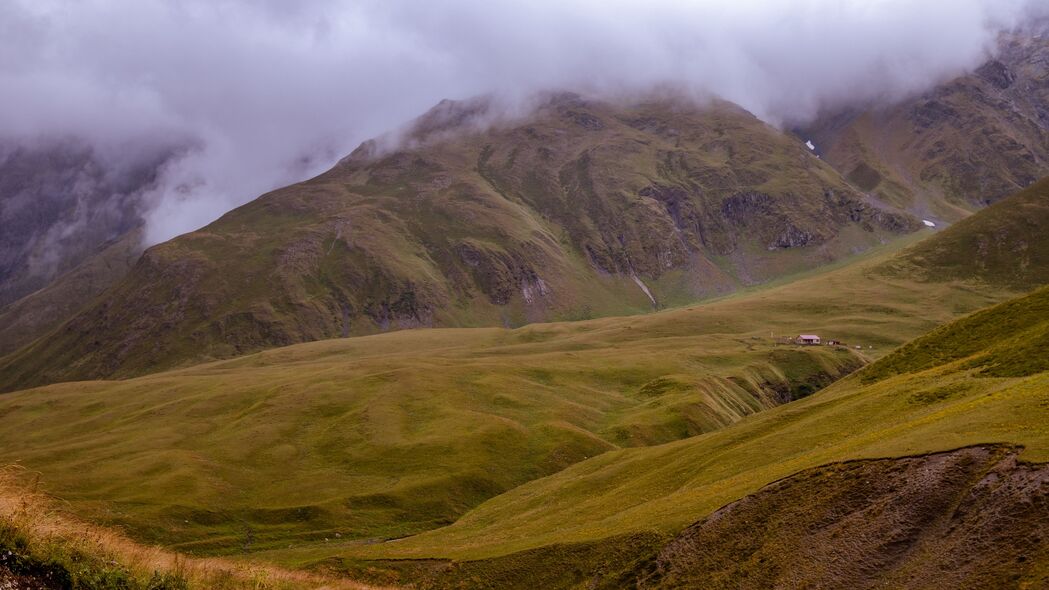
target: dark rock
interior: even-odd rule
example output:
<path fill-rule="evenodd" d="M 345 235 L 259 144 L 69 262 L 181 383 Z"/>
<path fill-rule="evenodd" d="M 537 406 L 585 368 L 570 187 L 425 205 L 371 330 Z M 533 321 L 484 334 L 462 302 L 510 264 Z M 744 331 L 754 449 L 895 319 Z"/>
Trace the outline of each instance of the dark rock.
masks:
<path fill-rule="evenodd" d="M 976 70 L 977 76 L 1001 90 L 1004 90 L 1012 86 L 1016 79 L 1016 76 L 1006 65 L 999 61 L 993 60 L 985 64 Z"/>

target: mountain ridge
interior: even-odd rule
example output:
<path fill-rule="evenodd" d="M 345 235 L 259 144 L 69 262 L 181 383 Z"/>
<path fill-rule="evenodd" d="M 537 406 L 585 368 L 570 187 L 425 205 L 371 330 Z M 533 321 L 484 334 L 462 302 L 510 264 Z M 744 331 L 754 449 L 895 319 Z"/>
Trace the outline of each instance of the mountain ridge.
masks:
<path fill-rule="evenodd" d="M 297 342 L 382 331 L 394 327 L 500 325 L 639 311 L 718 294 L 838 259 L 920 227 L 908 214 L 871 206 L 833 170 L 796 141 L 734 106 L 719 102 L 703 108 L 665 100 L 622 107 L 558 94 L 527 121 L 457 135 L 451 144 L 444 129 L 462 123 L 478 105 L 445 103 L 421 119 L 415 135 L 440 137 L 407 150 L 374 154 L 367 145 L 318 178 L 270 193 L 227 214 L 208 227 L 147 250 L 123 282 L 65 324 L 21 353 L 37 359 L 20 383 L 130 375 Z"/>

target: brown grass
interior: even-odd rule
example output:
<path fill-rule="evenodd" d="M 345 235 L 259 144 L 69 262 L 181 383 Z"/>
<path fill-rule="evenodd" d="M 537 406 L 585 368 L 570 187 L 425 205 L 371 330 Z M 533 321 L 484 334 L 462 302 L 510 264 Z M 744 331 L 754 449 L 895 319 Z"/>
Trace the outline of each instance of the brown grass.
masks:
<path fill-rule="evenodd" d="M 380 590 L 376 587 L 349 580 L 328 577 L 308 572 L 283 569 L 274 566 L 216 558 L 200 558 L 190 557 L 155 546 L 148 546 L 137 543 L 116 530 L 93 525 L 71 516 L 60 501 L 36 490 L 35 479 L 20 466 L 0 467 L 0 533 L 5 528 L 24 542 L 23 551 L 34 561 L 65 565 L 65 561 L 76 562 L 79 569 L 92 567 L 93 562 L 122 570 L 129 579 L 144 582 L 158 575 L 182 581 L 187 588 L 277 590 L 321 589 L 330 590 Z"/>

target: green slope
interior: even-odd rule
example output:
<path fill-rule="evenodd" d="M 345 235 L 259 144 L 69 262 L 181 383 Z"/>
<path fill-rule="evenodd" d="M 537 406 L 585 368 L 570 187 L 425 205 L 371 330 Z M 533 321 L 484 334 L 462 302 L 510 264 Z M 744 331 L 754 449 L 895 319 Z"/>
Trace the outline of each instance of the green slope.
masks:
<path fill-rule="evenodd" d="M 885 272 L 899 276 L 923 277 L 933 281 L 958 280 L 977 281 L 1006 286 L 1020 290 L 1029 290 L 1049 282 L 1049 236 L 1045 230 L 1049 225 L 1049 176 L 971 217 L 957 223 L 941 233 L 934 239 L 920 242 L 883 267 Z"/>
<path fill-rule="evenodd" d="M 980 367 L 993 358 L 995 367 L 1027 360 L 1030 351 L 1013 348 L 1015 333 L 1008 324 L 996 324 L 998 314 L 1030 311 L 1028 337 L 1044 339 L 1049 332 L 1049 315 L 1040 312 L 1049 301 L 1049 288 L 1036 293 L 980 313 L 920 339 L 856 374 L 807 399 L 757 414 L 719 431 L 660 446 L 609 452 L 487 501 L 451 526 L 394 543 L 373 547 L 288 551 L 270 557 L 306 561 L 338 553 L 370 558 L 449 557 L 464 559 L 488 558 L 557 543 L 589 542 L 638 531 L 672 532 L 769 483 L 811 467 L 844 460 L 912 455 L 987 443 L 1022 445 L 1021 460 L 1049 461 L 1049 374 L 1041 367 L 1027 365 L 1007 378 L 988 375 Z M 888 367 L 907 367 L 913 350 L 951 348 L 955 331 L 980 324 L 984 343 L 963 357 L 926 367 L 922 362 L 893 377 L 865 384 L 867 371 L 880 375 Z"/>
<path fill-rule="evenodd" d="M 830 382 L 861 364 L 853 353 L 826 349 L 775 349 L 764 341 L 742 352 L 734 339 L 710 336 L 660 344 L 623 342 L 581 334 L 553 350 L 529 340 L 545 334 L 474 331 L 466 348 L 456 332 L 433 330 L 410 339 L 379 336 L 348 346 L 331 342 L 122 382 L 76 383 L 3 396 L 4 423 L 20 425 L 0 433 L 3 461 L 17 460 L 45 473 L 48 488 L 71 500 L 105 503 L 93 516 L 130 527 L 151 542 L 182 543 L 188 551 L 227 551 L 271 546 L 285 540 L 341 535 L 348 538 L 391 537 L 445 525 L 485 499 L 589 457 L 620 447 L 663 442 L 715 429 Z M 691 343 L 699 348 L 689 354 L 672 354 L 673 348 Z"/>

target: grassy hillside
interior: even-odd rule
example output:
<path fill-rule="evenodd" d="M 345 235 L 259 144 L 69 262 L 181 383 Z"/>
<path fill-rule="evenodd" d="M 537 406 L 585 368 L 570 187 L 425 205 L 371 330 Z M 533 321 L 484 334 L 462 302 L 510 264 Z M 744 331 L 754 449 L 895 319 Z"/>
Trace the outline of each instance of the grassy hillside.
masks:
<path fill-rule="evenodd" d="M 715 334 L 670 337 L 661 342 L 615 337 L 635 327 L 617 326 L 509 332 L 494 329 L 473 331 L 466 346 L 456 331 L 431 330 L 406 338 L 395 335 L 305 345 L 218 364 L 120 382 L 76 383 L 12 394 L 0 399 L 5 423 L 20 426 L 0 432 L 3 460 L 16 461 L 43 471 L 48 489 L 85 507 L 103 523 L 126 525 L 144 539 L 199 552 L 239 552 L 322 538 L 389 538 L 445 525 L 483 500 L 584 459 L 616 448 L 664 442 L 712 430 L 797 396 L 807 395 L 860 365 L 859 357 L 845 350 L 778 347 L 763 339 L 747 343 Z"/>
<path fill-rule="evenodd" d="M 906 457 L 849 461 L 808 469 L 772 483 L 756 493 L 728 505 L 673 536 L 651 532 L 639 532 L 591 542 L 549 545 L 518 553 L 481 560 L 387 560 L 364 562 L 335 558 L 323 561 L 317 568 L 393 581 L 409 581 L 415 589 L 526 590 L 533 588 L 585 588 L 593 590 L 695 588 L 715 590 L 870 589 L 965 589 L 1042 588 L 1049 584 L 1049 543 L 1042 535 L 1049 523 L 1049 503 L 1044 490 L 1049 463 L 1034 465 L 1016 461 L 1017 449 L 1004 445 L 982 445 L 943 452 Z"/>
<path fill-rule="evenodd" d="M 826 264 L 916 229 L 916 219 L 873 206 L 800 143 L 733 105 L 718 103 L 699 108 L 668 99 L 626 106 L 584 100 L 574 95 L 557 95 L 526 118 L 482 124 L 495 116 L 486 101 L 443 103 L 418 121 L 394 152 L 369 141 L 327 173 L 309 181 L 267 194 L 204 228 L 148 250 L 124 282 L 54 332 L 2 363 L 0 382 L 7 389 L 62 380 L 130 376 L 210 358 L 226 358 L 274 346 L 402 328 L 432 326 L 518 326 L 528 322 L 633 313 L 680 304 Z"/>
<path fill-rule="evenodd" d="M 1009 287 L 1019 290 L 1029 290 L 1049 282 L 1049 237 L 1044 229 L 1049 226 L 1049 176 L 1019 192 L 939 233 L 935 238 L 918 243 L 884 266 L 884 272 L 900 276 L 921 277 L 934 281 L 955 280 L 980 281 Z"/>
<path fill-rule="evenodd" d="M 939 330 L 808 399 L 753 415 L 719 431 L 660 446 L 612 451 L 573 466 L 557 474 L 524 485 L 484 503 L 451 526 L 382 546 L 308 548 L 271 554 L 270 558 L 302 563 L 339 553 L 360 558 L 448 557 L 460 559 L 490 558 L 558 543 L 587 543 L 639 531 L 675 532 L 719 508 L 776 480 L 809 468 L 845 460 L 915 455 L 986 443 L 1021 445 L 1020 461 L 1049 462 L 1049 372 L 1032 369 L 1002 377 L 984 373 L 980 367 L 988 355 L 998 355 L 999 362 L 1027 359 L 1029 351 L 1012 349 L 1010 342 L 1015 335 L 1010 326 L 994 324 L 997 312 L 1041 309 L 1049 299 L 1049 288 L 1031 295 L 960 321 L 959 327 L 976 321 L 984 326 L 982 346 L 957 360 L 946 359 L 933 367 L 915 366 L 893 377 L 865 384 L 867 371 L 882 373 L 886 367 L 906 366 L 914 347 L 948 348 L 953 330 Z M 1049 316 L 1033 312 L 1030 336 L 1042 339 L 1049 333 Z"/>
<path fill-rule="evenodd" d="M 805 396 L 867 358 L 881 356 L 906 339 L 1004 296 L 1001 290 L 957 284 L 908 281 L 871 272 L 893 253 L 891 249 L 855 264 L 709 304 L 646 315 L 506 329 L 408 331 L 299 345 L 226 361 L 119 382 L 70 383 L 0 396 L 0 414 L 8 428 L 0 429 L 0 461 L 19 461 L 42 474 L 43 485 L 97 521 L 124 525 L 139 538 L 171 544 L 195 552 L 236 552 L 398 536 L 444 526 L 486 499 L 598 455 L 671 441 L 720 428 L 784 401 Z M 811 331 L 862 346 L 862 350 L 778 345 L 783 336 Z M 951 304 L 929 307 L 929 299 Z"/>

